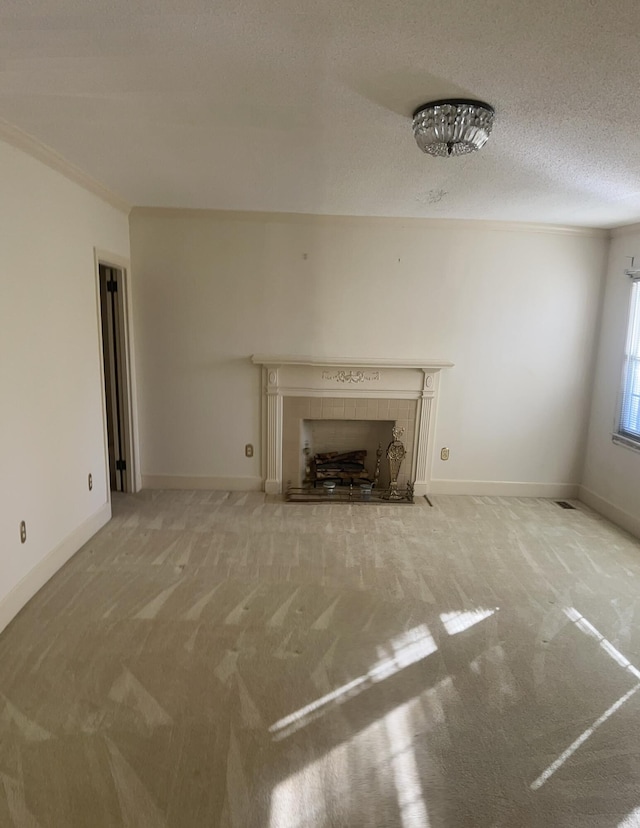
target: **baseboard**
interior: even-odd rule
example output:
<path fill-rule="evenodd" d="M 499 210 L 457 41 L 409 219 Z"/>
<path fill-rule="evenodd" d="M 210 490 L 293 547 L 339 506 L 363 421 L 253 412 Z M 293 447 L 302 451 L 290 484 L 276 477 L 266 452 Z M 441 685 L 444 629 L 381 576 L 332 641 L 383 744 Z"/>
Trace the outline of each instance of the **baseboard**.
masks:
<path fill-rule="evenodd" d="M 107 502 L 74 530 L 27 573 L 5 597 L 0 600 L 0 632 L 10 623 L 28 602 L 47 582 L 91 537 L 111 519 L 111 504 Z"/>
<path fill-rule="evenodd" d="M 636 537 L 640 539 L 640 518 L 628 513 L 586 487 L 581 486 L 578 496 L 581 501 L 607 519 Z"/>
<path fill-rule="evenodd" d="M 263 482 L 261 477 L 217 477 L 166 475 L 142 475 L 142 489 L 172 489 L 187 490 L 191 489 L 204 490 L 243 491 L 262 491 Z"/>
<path fill-rule="evenodd" d="M 579 488 L 578 484 L 546 483 L 539 483 L 504 481 L 454 480 L 435 479 L 428 486 L 428 494 L 441 495 L 513 496 L 524 497 L 557 498 L 577 498 Z"/>

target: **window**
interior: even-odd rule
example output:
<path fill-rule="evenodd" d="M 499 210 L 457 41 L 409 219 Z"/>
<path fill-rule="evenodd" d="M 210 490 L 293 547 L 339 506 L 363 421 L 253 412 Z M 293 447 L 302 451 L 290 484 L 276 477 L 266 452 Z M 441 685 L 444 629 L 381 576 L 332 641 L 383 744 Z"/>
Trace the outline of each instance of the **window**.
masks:
<path fill-rule="evenodd" d="M 628 441 L 640 447 L 640 280 L 634 280 L 632 286 L 628 328 L 623 377 L 622 392 L 622 399 L 618 429 L 618 435 Z"/>

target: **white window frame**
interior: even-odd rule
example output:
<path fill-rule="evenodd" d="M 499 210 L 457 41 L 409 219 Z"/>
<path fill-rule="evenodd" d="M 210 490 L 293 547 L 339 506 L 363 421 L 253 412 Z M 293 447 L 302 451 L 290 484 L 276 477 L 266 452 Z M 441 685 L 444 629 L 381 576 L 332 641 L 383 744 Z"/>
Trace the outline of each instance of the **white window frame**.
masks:
<path fill-rule="evenodd" d="M 630 274 L 632 281 L 629 302 L 628 317 L 619 405 L 616 420 L 616 430 L 613 436 L 614 442 L 636 450 L 640 451 L 640 274 L 636 273 Z M 634 423 L 637 427 L 635 429 L 631 427 Z"/>

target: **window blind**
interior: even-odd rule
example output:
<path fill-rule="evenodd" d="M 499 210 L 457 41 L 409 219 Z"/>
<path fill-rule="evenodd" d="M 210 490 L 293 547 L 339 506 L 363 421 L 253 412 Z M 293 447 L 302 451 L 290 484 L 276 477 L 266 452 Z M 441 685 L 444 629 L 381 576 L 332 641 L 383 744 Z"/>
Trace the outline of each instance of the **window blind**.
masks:
<path fill-rule="evenodd" d="M 640 442 L 640 281 L 634 280 L 632 287 L 628 329 L 623 378 L 622 399 L 619 427 L 619 433 Z"/>

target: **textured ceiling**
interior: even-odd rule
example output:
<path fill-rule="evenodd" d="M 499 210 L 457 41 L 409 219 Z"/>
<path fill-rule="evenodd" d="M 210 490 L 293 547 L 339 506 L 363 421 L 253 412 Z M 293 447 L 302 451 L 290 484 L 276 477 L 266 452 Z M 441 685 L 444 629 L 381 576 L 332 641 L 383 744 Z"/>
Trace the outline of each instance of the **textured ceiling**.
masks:
<path fill-rule="evenodd" d="M 0 13 L 0 115 L 86 172 L 133 205 L 363 215 L 471 218 L 609 227 L 640 220 L 640 4 L 635 0 L 513 0 L 322 0 L 4 0 Z M 448 95 L 477 97 L 493 105 L 498 115 L 491 140 L 481 152 L 457 159 L 430 158 L 419 151 L 412 136 L 410 115 L 417 104 Z"/>

